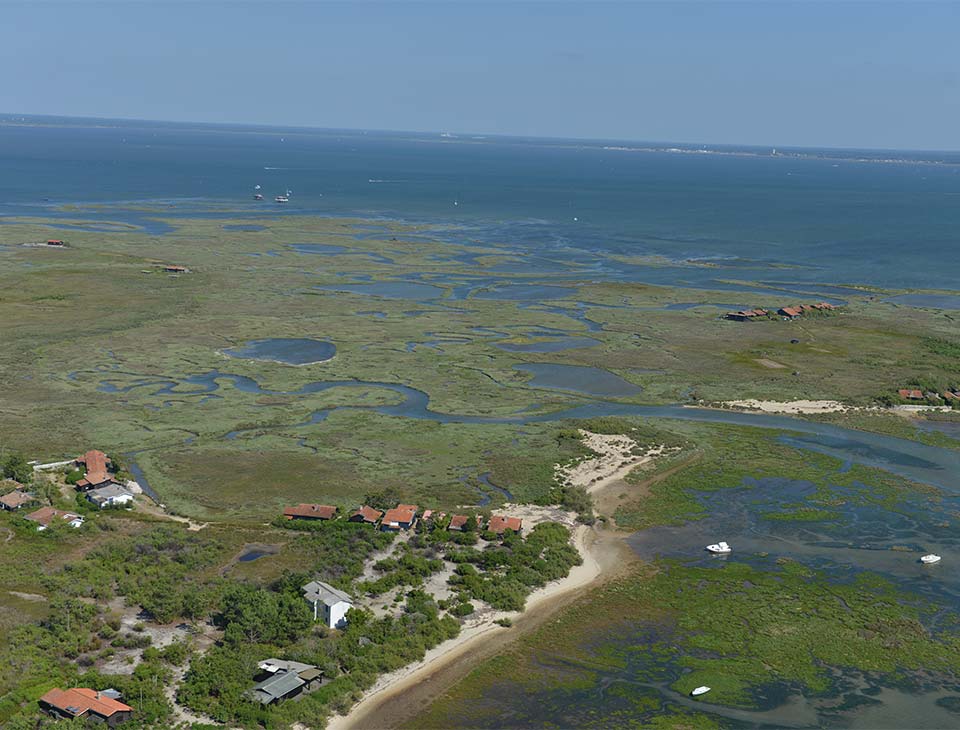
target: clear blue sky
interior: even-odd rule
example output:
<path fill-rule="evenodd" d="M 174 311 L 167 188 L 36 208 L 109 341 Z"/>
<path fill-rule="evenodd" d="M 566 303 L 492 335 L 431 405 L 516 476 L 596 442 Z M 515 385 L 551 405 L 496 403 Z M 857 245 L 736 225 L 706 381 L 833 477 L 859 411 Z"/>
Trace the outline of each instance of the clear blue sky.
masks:
<path fill-rule="evenodd" d="M 101 2 L 4 2 L 0 11 L 0 112 L 359 128 L 699 142 L 938 149 L 960 149 L 960 4 L 912 2 L 620 2 L 386 2 Z"/>

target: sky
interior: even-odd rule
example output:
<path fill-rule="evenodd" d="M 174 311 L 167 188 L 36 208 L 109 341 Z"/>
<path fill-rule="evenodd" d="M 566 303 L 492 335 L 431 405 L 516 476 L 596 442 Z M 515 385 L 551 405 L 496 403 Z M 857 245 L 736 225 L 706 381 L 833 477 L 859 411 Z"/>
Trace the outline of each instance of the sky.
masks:
<path fill-rule="evenodd" d="M 14 113 L 345 128 L 705 143 L 960 150 L 960 51 L 960 2 L 829 2 L 575 2 L 329 2 L 235 1 L 18 2 L 4 1 L 0 18 L 0 113 Z"/>

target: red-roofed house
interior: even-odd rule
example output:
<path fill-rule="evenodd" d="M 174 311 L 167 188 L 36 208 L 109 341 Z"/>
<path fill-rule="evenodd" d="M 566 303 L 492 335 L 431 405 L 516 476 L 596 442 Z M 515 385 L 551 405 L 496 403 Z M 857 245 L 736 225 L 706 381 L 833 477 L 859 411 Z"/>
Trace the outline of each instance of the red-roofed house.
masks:
<path fill-rule="evenodd" d="M 960 393 L 953 391 L 947 390 L 949 391 L 944 391 L 943 395 L 944 399 L 949 400 L 960 400 Z"/>
<path fill-rule="evenodd" d="M 59 518 L 67 522 L 71 527 L 78 528 L 83 524 L 84 520 L 82 516 L 73 513 L 61 511 L 49 506 L 45 506 L 25 516 L 26 519 L 37 523 L 37 531 L 45 530 L 55 519 Z"/>
<path fill-rule="evenodd" d="M 375 525 L 383 516 L 383 511 L 364 505 L 349 515 L 348 521 L 353 522 L 358 522 Z"/>
<path fill-rule="evenodd" d="M 77 466 L 85 469 L 85 475 L 75 485 L 79 491 L 85 491 L 114 482 L 108 470 L 111 460 L 100 450 L 91 450 L 75 460 Z"/>
<path fill-rule="evenodd" d="M 519 518 L 495 515 L 491 517 L 488 526 L 488 530 L 497 534 L 502 534 L 507 531 L 511 531 L 518 534 L 522 528 L 522 520 Z"/>
<path fill-rule="evenodd" d="M 336 516 L 337 508 L 334 506 L 315 504 L 300 504 L 295 506 L 285 508 L 283 514 L 288 519 L 325 520 L 333 519 Z"/>
<path fill-rule="evenodd" d="M 391 509 L 386 512 L 381 523 L 381 530 L 406 530 L 413 526 L 416 520 L 416 515 L 419 508 L 415 505 L 400 504 L 395 508 Z"/>
<path fill-rule="evenodd" d="M 736 321 L 748 321 L 756 318 L 768 316 L 767 310 L 759 309 L 748 310 L 744 310 L 736 312 L 730 312 L 725 315 L 725 318 Z"/>
<path fill-rule="evenodd" d="M 802 307 L 783 307 L 777 310 L 777 314 L 792 319 L 802 316 L 803 312 Z"/>
<path fill-rule="evenodd" d="M 459 531 L 463 531 L 468 523 L 469 519 L 468 515 L 458 515 L 452 515 L 448 529 L 450 530 Z M 477 528 L 479 528 L 482 523 L 480 516 L 478 515 L 474 517 Z"/>
<path fill-rule="evenodd" d="M 9 511 L 15 511 L 27 505 L 37 501 L 33 494 L 17 489 L 4 495 L 0 496 L 0 507 Z"/>
<path fill-rule="evenodd" d="M 901 398 L 911 400 L 923 400 L 924 397 L 922 391 L 918 389 L 898 389 L 898 394 Z"/>
<path fill-rule="evenodd" d="M 109 727 L 113 727 L 132 718 L 133 708 L 102 692 L 87 688 L 73 688 L 65 690 L 57 688 L 50 690 L 39 699 L 40 708 L 57 719 L 87 719 L 105 723 Z"/>

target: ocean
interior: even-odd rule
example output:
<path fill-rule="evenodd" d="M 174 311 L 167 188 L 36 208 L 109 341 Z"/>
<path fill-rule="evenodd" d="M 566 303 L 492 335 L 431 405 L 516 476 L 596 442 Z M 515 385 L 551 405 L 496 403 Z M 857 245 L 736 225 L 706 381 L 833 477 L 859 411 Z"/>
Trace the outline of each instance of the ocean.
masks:
<path fill-rule="evenodd" d="M 0 119 L 0 219 L 19 216 L 130 222 L 160 235 L 168 229 L 155 218 L 202 215 L 236 218 L 288 215 L 354 216 L 442 225 L 450 241 L 491 243 L 588 263 L 596 252 L 624 257 L 656 257 L 656 267 L 645 261 L 624 263 L 612 275 L 652 283 L 706 286 L 719 280 L 868 285 L 889 288 L 953 289 L 960 270 L 960 154 L 808 150 L 686 146 L 674 149 L 641 143 L 254 127 L 5 116 Z M 291 202 L 281 207 L 271 198 L 291 189 Z M 162 206 L 160 213 L 131 209 L 145 203 Z M 254 185 L 261 185 L 266 201 L 253 201 Z"/>

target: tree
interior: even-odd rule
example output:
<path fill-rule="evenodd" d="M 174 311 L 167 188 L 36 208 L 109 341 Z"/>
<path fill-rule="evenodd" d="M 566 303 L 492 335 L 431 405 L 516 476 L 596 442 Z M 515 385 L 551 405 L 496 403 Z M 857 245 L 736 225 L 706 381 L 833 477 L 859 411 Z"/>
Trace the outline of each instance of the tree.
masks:
<path fill-rule="evenodd" d="M 4 478 L 11 479 L 25 484 L 31 482 L 33 478 L 33 469 L 22 454 L 12 453 L 3 460 L 2 467 L 2 473 Z"/>
<path fill-rule="evenodd" d="M 364 497 L 364 503 L 381 510 L 386 510 L 394 507 L 403 500 L 400 492 L 394 487 L 387 487 L 377 492 L 369 493 Z"/>

